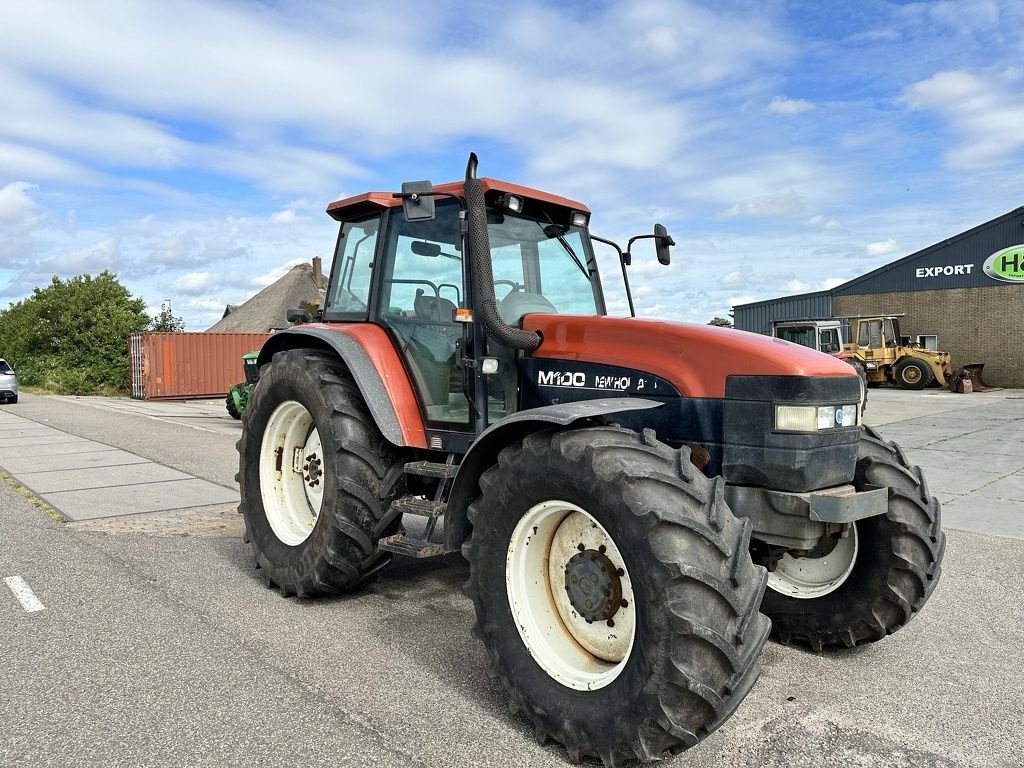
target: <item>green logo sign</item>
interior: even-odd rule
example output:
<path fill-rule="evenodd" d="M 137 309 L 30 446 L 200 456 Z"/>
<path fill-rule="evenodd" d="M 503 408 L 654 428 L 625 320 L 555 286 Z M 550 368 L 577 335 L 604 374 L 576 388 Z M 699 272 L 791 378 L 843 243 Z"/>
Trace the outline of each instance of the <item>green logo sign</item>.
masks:
<path fill-rule="evenodd" d="M 983 266 L 983 272 L 988 276 L 997 280 L 1009 282 L 1024 282 L 1024 245 L 1015 245 L 997 252 L 988 257 Z"/>

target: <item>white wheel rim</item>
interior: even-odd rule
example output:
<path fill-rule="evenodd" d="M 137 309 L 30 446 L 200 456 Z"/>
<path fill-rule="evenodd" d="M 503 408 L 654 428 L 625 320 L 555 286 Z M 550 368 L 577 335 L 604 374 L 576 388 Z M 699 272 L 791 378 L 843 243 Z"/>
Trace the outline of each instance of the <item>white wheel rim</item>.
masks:
<path fill-rule="evenodd" d="M 259 473 L 261 496 L 267 520 L 276 537 L 286 545 L 295 546 L 306 540 L 314 528 L 322 505 L 324 477 L 323 453 L 320 438 L 311 416 L 304 406 L 295 401 L 284 401 L 274 410 L 267 423 L 261 444 Z"/>
<path fill-rule="evenodd" d="M 536 662 L 554 679 L 564 686 L 578 690 L 595 690 L 606 686 L 618 677 L 629 660 L 636 633 L 636 607 L 629 574 L 618 548 L 604 527 L 580 507 L 563 501 L 552 500 L 537 504 L 523 515 L 512 534 L 506 561 L 506 587 L 511 611 L 522 640 Z M 617 606 L 606 600 L 609 611 L 616 611 L 607 619 L 587 622 L 574 606 L 567 591 L 567 568 L 575 555 L 599 557 L 613 565 L 622 597 Z"/>
<path fill-rule="evenodd" d="M 768 574 L 768 586 L 775 591 L 787 596 L 802 599 L 818 598 L 829 594 L 837 589 L 847 580 L 855 565 L 859 548 L 856 524 L 850 526 L 847 536 L 839 539 L 832 551 L 823 557 L 793 557 L 787 553 L 780 558 L 774 571 Z"/>

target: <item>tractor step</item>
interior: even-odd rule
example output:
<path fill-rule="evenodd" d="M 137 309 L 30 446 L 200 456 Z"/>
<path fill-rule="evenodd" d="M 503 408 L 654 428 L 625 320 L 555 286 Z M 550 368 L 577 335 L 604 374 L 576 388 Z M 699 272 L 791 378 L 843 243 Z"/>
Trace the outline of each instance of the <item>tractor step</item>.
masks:
<path fill-rule="evenodd" d="M 438 478 L 454 478 L 460 465 L 425 461 L 417 461 L 404 464 L 404 470 L 406 474 Z"/>
<path fill-rule="evenodd" d="M 393 501 L 390 508 L 393 511 L 397 511 L 403 514 L 410 514 L 435 519 L 444 514 L 446 507 L 446 503 L 410 496 L 399 498 Z"/>
<path fill-rule="evenodd" d="M 413 558 L 424 558 L 438 556 L 445 554 L 444 545 L 422 540 L 408 538 L 403 534 L 399 533 L 380 539 L 378 543 L 378 549 Z"/>

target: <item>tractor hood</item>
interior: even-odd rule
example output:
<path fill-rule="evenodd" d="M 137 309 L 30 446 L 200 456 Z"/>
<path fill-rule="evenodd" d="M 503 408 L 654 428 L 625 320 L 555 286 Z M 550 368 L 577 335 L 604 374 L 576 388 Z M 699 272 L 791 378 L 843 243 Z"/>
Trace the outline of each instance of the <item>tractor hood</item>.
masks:
<path fill-rule="evenodd" d="M 829 355 L 783 340 L 753 333 L 711 326 L 632 318 L 550 315 L 535 314 L 524 317 L 523 329 L 541 333 L 543 341 L 531 357 L 570 360 L 628 368 L 657 375 L 672 383 L 684 396 L 721 399 L 725 396 L 727 376 L 857 377 L 851 365 Z"/>

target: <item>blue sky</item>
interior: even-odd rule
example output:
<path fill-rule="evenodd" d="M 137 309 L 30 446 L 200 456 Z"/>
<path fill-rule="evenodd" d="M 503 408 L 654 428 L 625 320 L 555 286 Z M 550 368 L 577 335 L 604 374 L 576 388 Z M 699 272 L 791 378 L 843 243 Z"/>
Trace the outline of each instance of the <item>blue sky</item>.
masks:
<path fill-rule="evenodd" d="M 191 330 L 202 330 L 293 265 L 319 254 L 329 261 L 336 228 L 323 211 L 330 200 L 372 189 L 397 189 L 403 179 L 460 179 L 470 149 L 481 155 L 481 173 L 583 199 L 593 209 L 593 233 L 622 240 L 664 222 L 679 244 L 667 269 L 645 252 L 631 271 L 638 314 L 704 323 L 738 303 L 829 287 L 1016 208 L 1024 179 L 1024 4 L 1017 2 L 664 2 L 432 3 L 190 2 L 18 3 L 6 0 L 0 11 L 0 307 L 25 297 L 55 274 L 65 277 L 110 269 L 155 312 L 166 298 Z M 610 312 L 625 312 L 613 261 L 603 260 Z"/>

